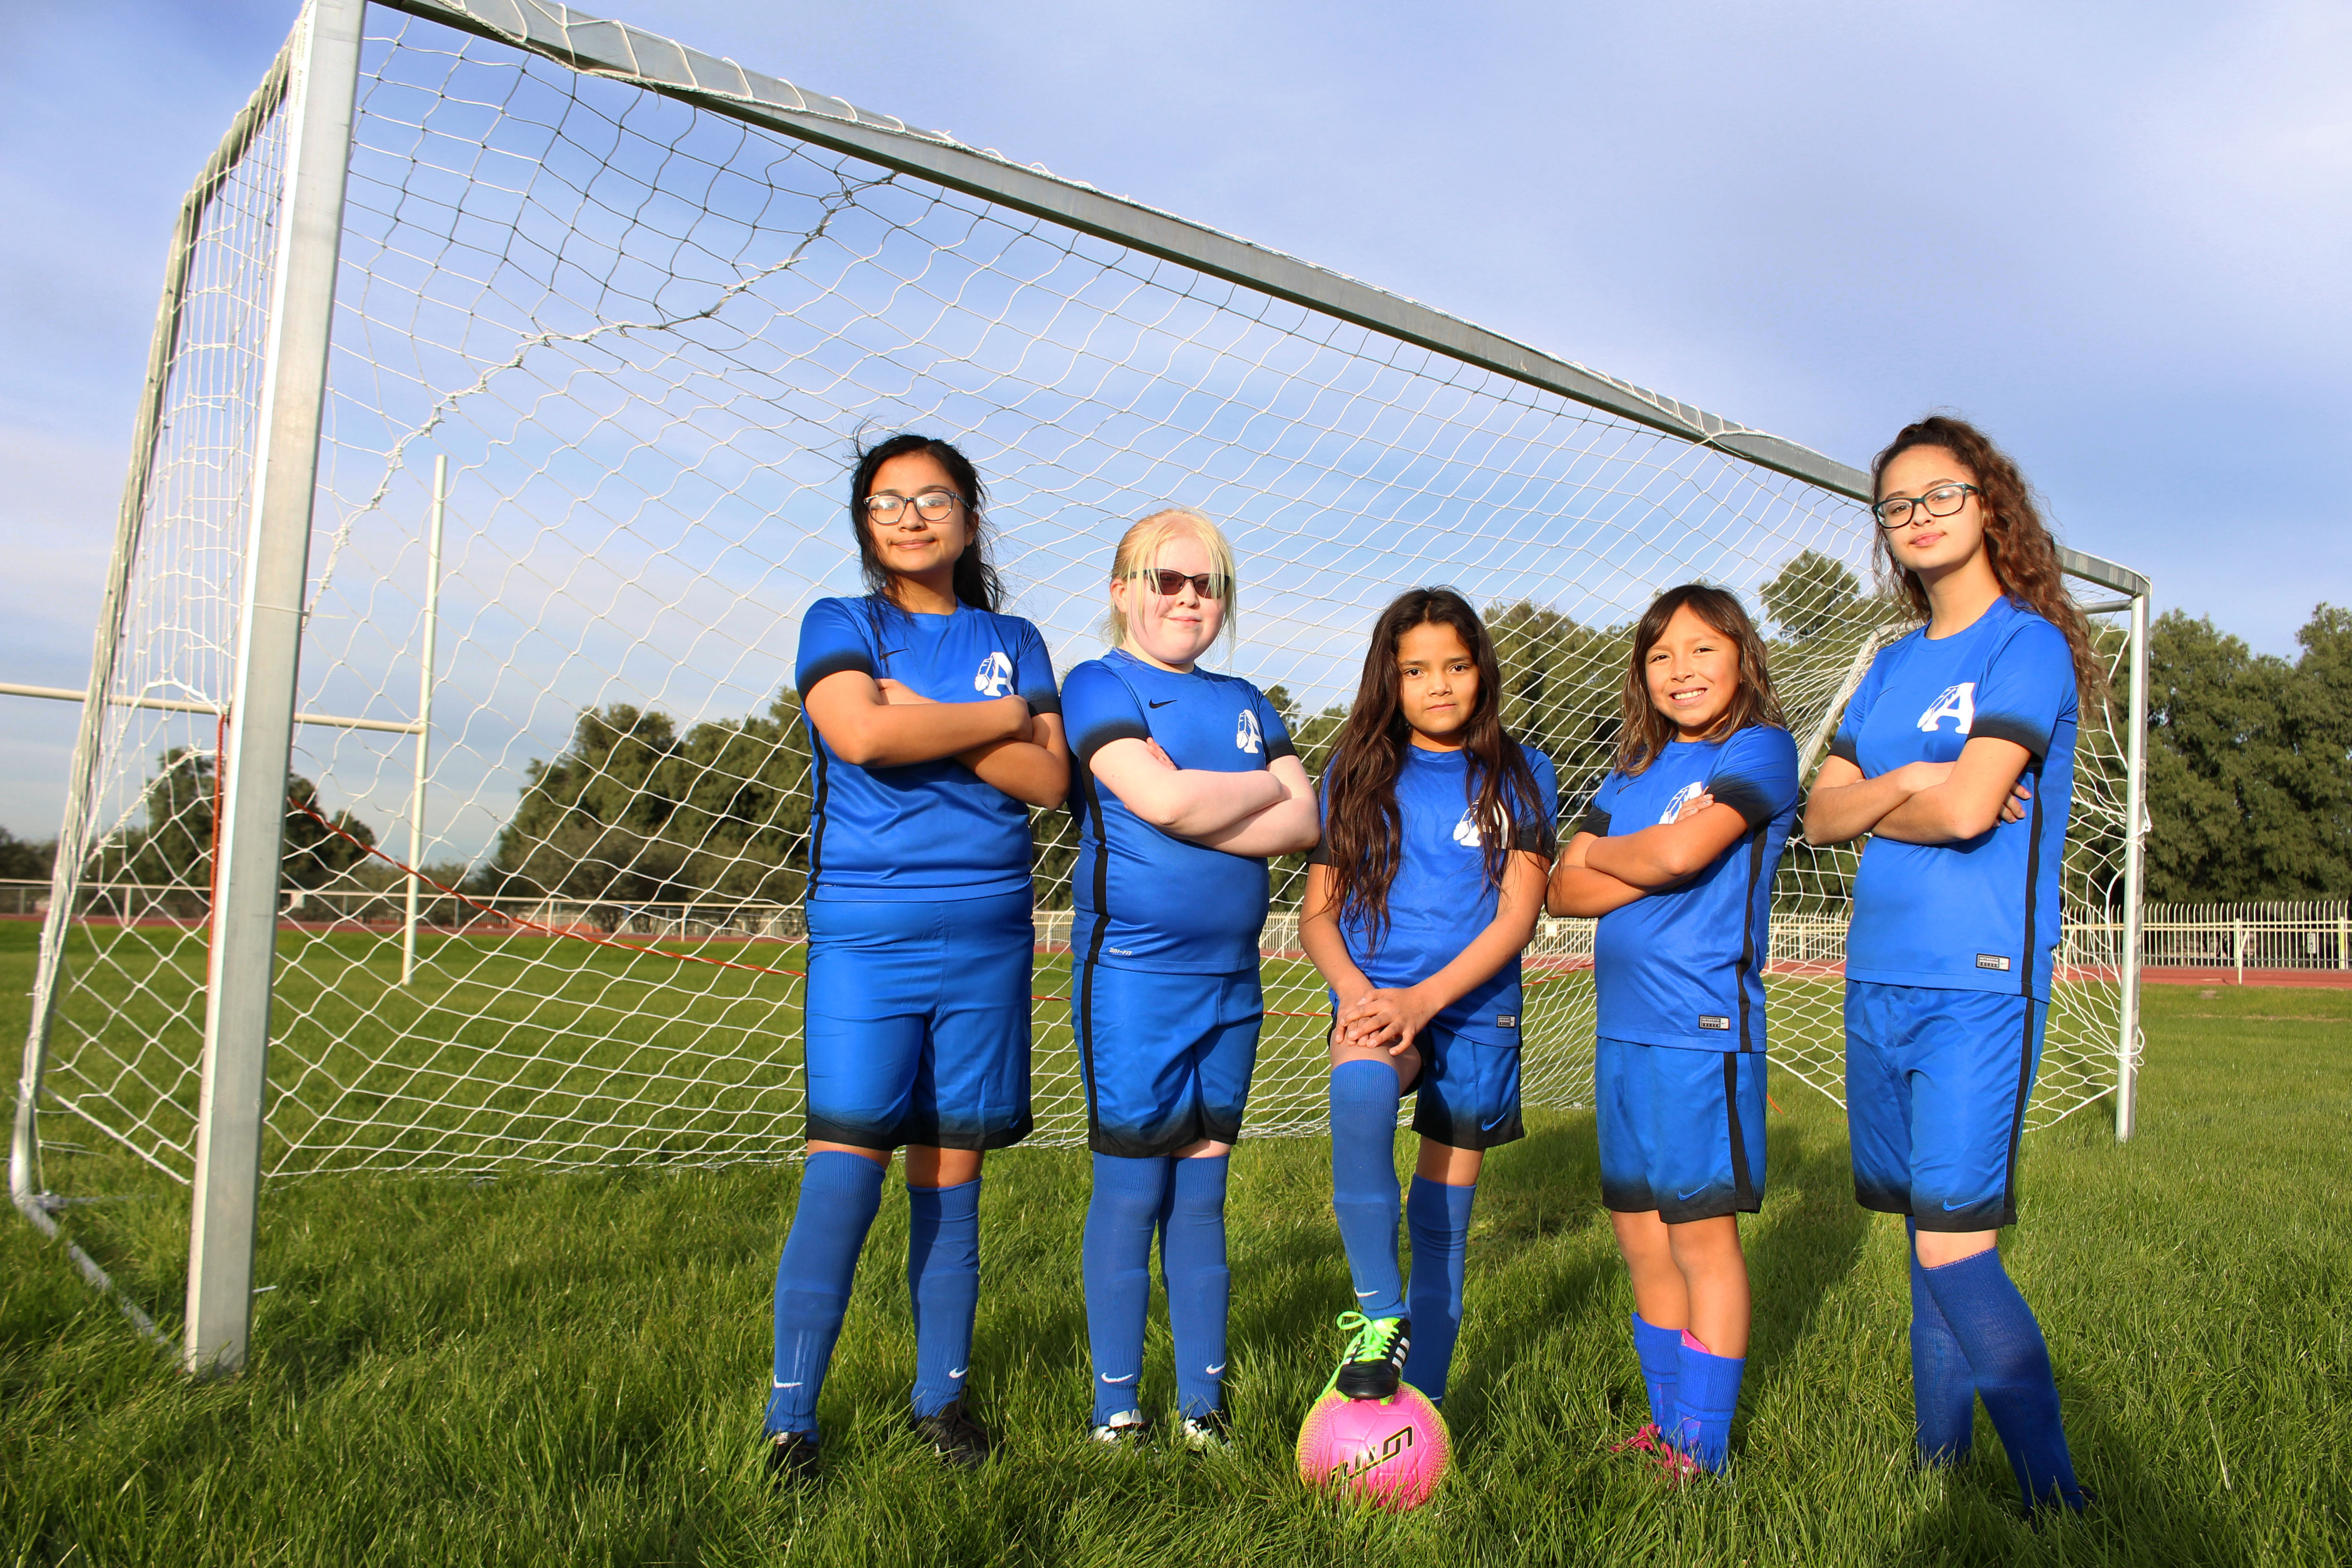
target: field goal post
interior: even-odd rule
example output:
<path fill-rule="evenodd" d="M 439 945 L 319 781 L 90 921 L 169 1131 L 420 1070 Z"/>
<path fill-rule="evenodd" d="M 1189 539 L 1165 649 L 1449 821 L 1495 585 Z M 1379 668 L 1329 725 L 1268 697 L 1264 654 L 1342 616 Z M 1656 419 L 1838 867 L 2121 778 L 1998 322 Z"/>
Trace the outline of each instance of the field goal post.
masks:
<path fill-rule="evenodd" d="M 794 1089 L 713 1079 L 717 1086 L 666 1123 L 675 1108 L 640 1085 L 616 1100 L 629 1135 L 582 1132 L 593 1094 L 521 1072 L 473 1094 L 450 1068 L 390 1056 L 346 1071 L 305 1035 L 277 1092 L 301 1129 L 272 1126 L 273 1040 L 329 1030 L 334 993 L 362 985 L 369 958 L 305 936 L 297 960 L 280 954 L 285 915 L 313 904 L 367 936 L 332 887 L 289 893 L 286 776 L 318 774 L 317 810 L 333 831 L 330 790 L 423 839 L 435 612 L 394 634 L 369 618 L 393 565 L 432 523 L 428 607 L 442 589 L 442 507 L 475 538 L 453 545 L 454 657 L 481 657 L 496 528 L 552 504 L 600 517 L 595 476 L 572 472 L 646 406 L 671 422 L 621 449 L 629 465 L 677 436 L 721 430 L 654 478 L 614 536 L 655 568 L 675 552 L 640 530 L 661 486 L 712 466 L 759 470 L 765 449 L 743 403 L 803 421 L 812 386 L 830 414 L 823 483 L 796 476 L 777 514 L 800 529 L 761 563 L 793 606 L 845 578 L 837 527 L 821 499 L 838 487 L 837 446 L 874 419 L 991 433 L 1011 526 L 1061 665 L 1084 656 L 1106 538 L 1074 542 L 1048 527 L 1057 507 L 1099 526 L 1165 494 L 1254 528 L 1259 576 L 1307 607 L 1303 616 L 1256 612 L 1276 625 L 1235 665 L 1342 701 L 1368 602 L 1322 600 L 1303 585 L 1345 562 L 1360 565 L 1381 595 L 1416 580 L 1456 580 L 1492 611 L 1516 653 L 1513 721 L 1580 747 L 1579 771 L 1563 765 L 1563 789 L 1588 789 L 1608 681 L 1534 675 L 1543 637 L 1583 636 L 1603 673 L 1626 608 L 1677 578 L 1727 568 L 1754 602 L 1794 551 L 1865 564 L 1867 476 L 1849 465 L 1523 345 L 1384 291 L 1086 185 L 924 132 L 623 26 L 535 0 L 310 0 L 271 75 L 188 200 L 161 314 L 62 830 L 10 1151 L 17 1207 L 53 1235 L 37 1123 L 43 1095 L 193 1191 L 184 1362 L 194 1371 L 242 1364 L 250 1325 L 256 1197 L 262 1176 L 765 1157 Z M 2148 582 L 2122 567 L 2063 551 L 2116 667 L 2120 713 L 2096 725 L 2104 770 L 2084 775 L 2105 820 L 2064 964 L 2084 988 L 2114 987 L 2083 1019 L 2113 1032 L 2102 1073 L 2083 1039 L 2062 1114 L 2112 1091 L 2117 1137 L 2128 1137 L 2137 1061 Z M 436 785 L 477 814 L 528 770 L 518 747 L 549 749 L 544 707 L 571 716 L 620 693 L 712 713 L 733 667 L 680 695 L 668 674 L 641 674 L 647 632 L 583 682 L 575 666 L 603 632 L 568 578 L 546 601 L 585 641 L 500 710 L 494 680 L 436 742 Z M 1883 602 L 1845 600 L 1781 670 L 1811 768 L 1885 625 Z M 126 868 L 194 799 L 215 798 L 205 885 L 142 904 Z M 484 426 L 479 397 L 534 351 L 566 352 L 570 380 L 531 383 L 543 402 L 593 372 L 615 390 L 574 423 L 529 409 Z M 174 580 L 148 562 L 171 528 L 211 528 L 210 620 L 200 636 L 153 608 Z M 404 1041 L 445 1027 L 484 1061 L 531 1029 L 560 1036 L 508 979 L 476 1011 L 394 1031 Z M 398 384 L 408 361 L 354 358 L 393 387 L 338 378 L 342 333 L 383 341 L 395 325 L 477 379 Z M 493 255 L 505 278 L 527 251 L 555 303 L 520 305 L 487 287 L 465 317 L 438 282 L 461 253 Z M 908 296 L 940 334 L 919 374 L 856 381 L 877 322 L 900 327 Z M 548 227 L 533 181 L 583 148 L 613 147 L 629 202 L 602 192 L 602 172 L 562 164 L 583 221 Z M 703 329 L 744 299 L 807 337 L 756 362 L 761 329 L 716 348 Z M 297 721 L 415 738 L 394 757 L 297 747 Z M 1570 617 L 1519 564 L 1555 549 L 1592 564 Z M 146 747 L 177 737 L 140 715 L 221 720 L 221 747 L 209 772 L 196 745 L 170 747 L 145 779 Z M 379 1135 L 362 1103 L 442 1083 L 420 1103 L 450 1113 Z M 729 232 L 798 239 L 724 267 L 691 253 L 723 217 Z M 397 882 L 409 915 L 390 939 L 404 984 L 417 965 L 414 847 Z M 481 126 L 480 159 L 453 168 L 432 114 Z M 624 1028 L 595 1071 L 632 1079 L 642 1042 Z M 1574 1070 L 1531 1073 L 1531 1100 L 1573 1103 Z M 1825 1093 L 1833 1081 L 1817 1041 L 1783 1063 Z M 1300 523 L 1336 511 L 1364 526 L 1335 549 Z M 168 669 L 146 615 L 204 654 Z M 298 696 L 346 694 L 347 722 L 298 714 Z M 536 438 L 503 490 L 466 486 Z M 1796 904 L 1820 914 L 1843 883 L 1793 883 Z M 762 227 L 760 183 L 803 227 Z M 831 285 L 793 295 L 804 260 L 835 268 Z M 1577 968 L 1573 933 L 1550 955 L 1567 996 Z M 667 278 L 642 277 L 653 233 L 671 256 Z M 398 75 L 387 61 L 429 55 L 442 74 Z M 70 1091 L 44 1088 L 68 1035 Z M 289 975 L 308 987 L 298 1008 L 270 1009 Z M 1253 1125 L 1284 1132 L 1307 1124 L 1295 1106 Z M 355 179 L 392 193 L 346 211 Z M 1226 398 L 1222 411 L 1184 413 L 1186 392 Z M 601 304 L 636 287 L 651 315 Z M 209 337 L 188 326 L 192 300 L 216 313 Z M 544 896 L 535 930 L 570 934 Z M 668 308 L 687 283 L 704 289 L 698 309 Z M 956 336 L 977 310 L 984 330 L 967 351 Z M 379 716 L 421 689 L 413 719 Z M 65 962 L 78 932 L 100 956 Z M 809 539 L 828 547 L 821 565 L 801 560 Z M 919 243 L 929 253 L 904 260 L 891 248 Z"/>

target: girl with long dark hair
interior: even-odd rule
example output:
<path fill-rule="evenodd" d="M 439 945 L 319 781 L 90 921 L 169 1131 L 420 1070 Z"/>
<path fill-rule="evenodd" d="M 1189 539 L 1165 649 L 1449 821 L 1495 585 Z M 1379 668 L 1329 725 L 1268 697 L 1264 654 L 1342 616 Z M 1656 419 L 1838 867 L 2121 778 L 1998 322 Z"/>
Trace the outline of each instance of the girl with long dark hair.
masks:
<path fill-rule="evenodd" d="M 1772 693 L 1762 641 L 1736 597 L 1717 588 L 1687 583 L 1660 595 L 1637 623 L 1621 695 L 1622 720 L 1615 768 L 1600 788 L 1552 877 L 1548 903 L 1553 914 L 1597 917 L 1595 1094 L 1603 1198 L 1635 1290 L 1633 1333 L 1652 1419 L 1619 1448 L 1654 1454 L 1675 1475 L 1724 1469 L 1749 1333 L 1751 1299 L 1736 1217 L 1759 1210 L 1765 1178 L 1766 1012 L 1761 970 L 1769 950 L 1769 907 L 1774 872 L 1798 807 L 1799 758 Z"/>
<path fill-rule="evenodd" d="M 1899 598 L 1927 623 L 1879 653 L 1851 700 L 1805 809 L 1808 841 L 1831 845 L 1869 833 L 1855 885 L 1846 963 L 1847 1103 L 1858 1202 L 1904 1218 L 1911 1239 L 1911 1345 L 1918 1456 L 1924 1465 L 1956 1462 L 1969 1451 L 1975 1400 L 1983 1399 L 2029 1509 L 2084 1506 L 2064 1435 L 2048 1349 L 2037 1320 L 2001 1264 L 1998 1230 L 2015 1222 L 2018 1140 L 2040 1060 L 2061 923 L 2060 869 L 2070 807 L 2080 695 L 2102 694 L 2105 684 L 2084 617 L 2064 592 L 2054 543 L 2015 464 L 1967 422 L 1936 415 L 1903 428 L 1872 467 L 1883 567 Z"/>
<path fill-rule="evenodd" d="M 1403 1380 L 1442 1402 L 1462 1312 L 1464 1260 L 1473 1199 L 1485 1150 L 1519 1139 L 1520 954 L 1540 913 L 1555 839 L 1557 789 L 1551 760 L 1509 737 L 1499 718 L 1503 684 L 1491 638 L 1469 602 L 1448 588 L 1419 588 L 1396 599 L 1376 622 L 1354 704 L 1324 773 L 1322 842 L 1311 859 L 1300 924 L 1301 944 L 1330 988 L 1335 1015 L 1329 1040 L 1333 1203 L 1358 1303 L 1339 1321 L 1349 1338 L 1329 1386 L 1356 1400 L 1391 1397 Z M 1422 1139 L 1410 1197 L 1402 1202 L 1412 1253 L 1410 1300 L 1396 1253 L 1401 1199 L 1393 1150 L 1399 1102 L 1407 1092 L 1417 1095 L 1413 1127 Z"/>
<path fill-rule="evenodd" d="M 1070 670 L 1063 695 L 1079 768 L 1072 796 L 1081 842 L 1074 871 L 1073 1012 L 1087 1098 L 1093 1183 L 1082 1249 L 1093 1377 L 1092 1437 L 1131 1448 L 1150 1432 L 1139 1389 L 1153 1234 L 1159 1234 L 1176 1369 L 1179 1440 L 1195 1450 L 1222 1447 L 1228 1433 L 1223 1385 L 1229 1290 L 1223 1210 L 1230 1151 L 1240 1134 L 1263 1017 L 1258 942 L 1269 902 L 1268 857 L 1310 849 L 1318 835 L 1313 790 L 1279 713 L 1250 682 L 1200 667 L 1199 659 L 1233 623 L 1239 593 L 1233 550 L 1213 521 L 1185 507 L 1147 515 L 1121 537 L 1109 572 L 1108 653 Z"/>
<path fill-rule="evenodd" d="M 979 1283 L 979 1193 L 982 1151 L 1014 1144 L 1029 1131 L 1030 995 L 1033 946 L 1030 809 L 1061 803 L 1069 767 L 1050 657 L 1034 625 L 1000 611 L 1002 588 L 986 558 L 985 491 L 971 462 L 948 442 L 902 434 L 860 452 L 848 507 L 868 593 L 816 601 L 803 618 L 796 671 L 814 758 L 805 1028 L 807 1159 L 775 1286 L 775 1372 L 765 1419 L 771 1477 L 797 1483 L 816 1469 L 818 1396 L 893 1151 L 903 1146 L 910 1212 L 908 1273 L 918 1346 L 911 1417 L 916 1434 L 953 1464 L 978 1465 L 992 1443 L 964 1399 Z"/>

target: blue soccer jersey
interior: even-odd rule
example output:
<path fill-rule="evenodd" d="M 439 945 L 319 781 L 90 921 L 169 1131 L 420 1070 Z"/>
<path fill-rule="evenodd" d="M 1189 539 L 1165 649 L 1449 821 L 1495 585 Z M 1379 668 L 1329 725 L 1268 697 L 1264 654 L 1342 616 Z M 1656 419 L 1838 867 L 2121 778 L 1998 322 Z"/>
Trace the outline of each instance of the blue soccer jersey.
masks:
<path fill-rule="evenodd" d="M 1954 762 L 1972 736 L 2011 740 L 2030 753 L 2026 781 L 2033 792 L 2023 819 L 1956 843 L 1919 846 L 1874 835 L 1864 851 L 1855 889 L 1846 971 L 1848 979 L 1913 987 L 2005 991 L 2046 998 L 2061 927 L 2060 868 L 2071 802 L 2078 706 L 2072 653 L 2063 634 L 2042 616 L 2003 597 L 1964 631 L 1938 640 L 1916 630 L 1879 653 L 1847 707 L 1831 751 L 1874 778 L 1912 761 Z"/>
<path fill-rule="evenodd" d="M 1028 809 L 951 758 L 896 767 L 859 767 L 840 760 L 810 720 L 814 770 L 811 845 L 813 898 L 868 900 L 979 898 L 1026 890 L 1030 886 L 1032 845 Z M 950 614 L 910 614 L 877 596 L 822 599 L 810 606 L 802 622 L 796 679 L 803 695 L 826 677 L 847 669 L 898 682 L 924 697 L 945 703 L 979 702 L 1018 693 L 1037 715 L 1060 712 L 1049 655 L 1036 628 L 1025 620 L 962 605 Z"/>
<path fill-rule="evenodd" d="M 1748 830 L 1703 871 L 1670 890 L 1652 894 L 1601 917 L 1594 942 L 1599 1036 L 1633 1043 L 1722 1051 L 1761 1051 L 1767 1045 L 1761 970 L 1769 952 L 1769 898 L 1774 874 L 1795 816 L 1800 794 L 1798 758 L 1787 730 L 1753 724 L 1717 742 L 1673 742 L 1637 777 L 1612 771 L 1596 793 L 1580 830 L 1599 836 L 1622 836 L 1675 821 L 1685 804 L 1703 792 L 1740 812 Z"/>
<path fill-rule="evenodd" d="M 1366 910 L 1351 909 L 1341 916 L 1340 933 L 1351 960 L 1376 987 L 1394 989 L 1417 984 L 1451 962 L 1495 917 L 1500 889 L 1486 881 L 1484 853 L 1474 813 L 1476 781 L 1466 751 L 1436 751 L 1407 745 L 1394 790 L 1402 831 L 1396 873 L 1387 894 L 1387 925 L 1375 936 Z M 1434 1023 L 1483 1035 L 1518 1030 L 1522 994 L 1520 957 L 1516 953 L 1502 969 L 1436 1016 Z M 1513 810 L 1510 839 L 1516 850 L 1539 850 L 1559 810 L 1555 768 L 1546 755 L 1523 746 L 1518 748 L 1535 779 L 1538 799 Z M 1309 862 L 1328 864 L 1328 847 L 1318 846 Z"/>
<path fill-rule="evenodd" d="M 1117 650 L 1070 670 L 1062 694 L 1074 760 L 1072 809 L 1080 825 L 1080 848 L 1073 873 L 1076 952 L 1087 961 L 1112 967 L 1192 974 L 1222 974 L 1255 968 L 1270 891 L 1266 861 L 1210 849 L 1171 835 L 1139 818 L 1091 774 L 1090 760 L 1105 746 L 1120 738 L 1154 739 L 1178 768 L 1238 772 L 1265 769 L 1275 758 L 1297 754 L 1280 716 L 1248 681 L 1198 669 L 1179 674 Z"/>

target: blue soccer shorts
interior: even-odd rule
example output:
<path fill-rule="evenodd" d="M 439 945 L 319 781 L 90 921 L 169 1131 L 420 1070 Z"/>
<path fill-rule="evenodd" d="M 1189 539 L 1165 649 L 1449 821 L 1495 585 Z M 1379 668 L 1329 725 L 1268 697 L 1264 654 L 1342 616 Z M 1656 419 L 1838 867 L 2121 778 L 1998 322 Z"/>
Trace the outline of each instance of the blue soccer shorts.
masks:
<path fill-rule="evenodd" d="M 1073 963 L 1073 1013 L 1088 1102 L 1089 1147 L 1096 1152 L 1126 1158 L 1165 1157 L 1202 1140 L 1231 1144 L 1239 1136 L 1263 1019 L 1263 996 L 1257 969 L 1199 976 L 1120 968 L 1078 959 Z"/>
<path fill-rule="evenodd" d="M 1031 894 L 1027 891 L 948 902 L 818 901 L 810 903 L 805 1020 L 808 1138 L 880 1151 L 909 1145 L 967 1149 L 998 1148 L 1016 1143 L 1030 1132 L 1031 979 L 1034 942 Z"/>
<path fill-rule="evenodd" d="M 1432 1142 L 1454 1148 L 1484 1151 L 1524 1137 L 1520 1113 L 1520 1049 L 1516 1031 L 1463 1031 L 1432 1024 L 1414 1037 L 1423 1062 L 1412 1092 L 1417 1096 L 1412 1130 Z"/>
<path fill-rule="evenodd" d="M 1921 1229 L 1964 1232 L 1991 1229 L 2015 1223 L 2016 1148 L 2042 1051 L 2048 1004 L 2014 993 L 1910 987 L 1848 980 L 1845 994 L 1847 1108 L 1857 1202 L 1868 1208 L 1912 1217 Z"/>
<path fill-rule="evenodd" d="M 1656 1212 L 1665 1224 L 1677 1224 L 1759 1210 L 1766 1176 L 1766 1060 L 1762 1052 L 1721 1052 L 1601 1039 L 1596 1040 L 1595 1097 L 1604 1207 L 1616 1213 Z"/>

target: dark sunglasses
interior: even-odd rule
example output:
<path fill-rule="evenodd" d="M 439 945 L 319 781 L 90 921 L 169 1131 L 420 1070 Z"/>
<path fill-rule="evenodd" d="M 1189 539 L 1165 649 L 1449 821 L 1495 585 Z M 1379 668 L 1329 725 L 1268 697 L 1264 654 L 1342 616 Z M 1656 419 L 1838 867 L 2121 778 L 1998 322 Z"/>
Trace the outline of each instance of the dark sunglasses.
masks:
<path fill-rule="evenodd" d="M 1187 574 L 1170 569 L 1147 569 L 1134 574 L 1151 585 L 1161 597 L 1175 597 L 1189 581 L 1199 598 L 1223 601 L 1227 598 L 1231 585 L 1229 578 L 1218 573 Z"/>

